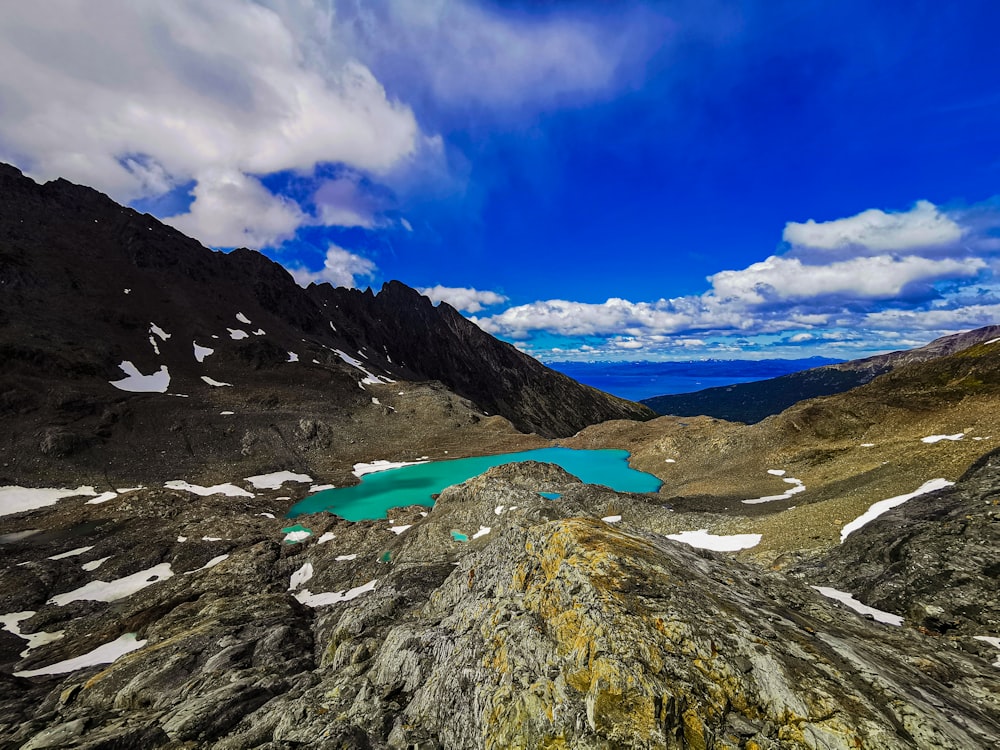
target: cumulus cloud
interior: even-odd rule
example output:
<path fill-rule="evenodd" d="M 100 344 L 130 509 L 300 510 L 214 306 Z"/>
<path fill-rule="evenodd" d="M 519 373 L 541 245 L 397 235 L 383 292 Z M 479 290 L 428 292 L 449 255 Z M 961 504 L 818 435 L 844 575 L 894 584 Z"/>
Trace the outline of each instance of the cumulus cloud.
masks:
<path fill-rule="evenodd" d="M 194 200 L 187 213 L 163 220 L 186 234 L 197 238 L 208 245 L 227 247 L 241 246 L 258 247 L 275 245 L 293 236 L 297 228 L 307 219 L 295 202 L 271 193 L 256 179 L 238 171 L 220 170 L 203 173 L 193 190 Z"/>
<path fill-rule="evenodd" d="M 703 293 L 649 302 L 612 298 L 603 303 L 583 303 L 556 299 L 515 306 L 475 321 L 487 332 L 527 341 L 541 333 L 592 342 L 601 339 L 595 351 L 613 354 L 616 350 L 641 348 L 646 352 L 683 351 L 682 337 L 692 334 L 725 339 L 708 341 L 706 351 L 725 351 L 736 336 L 755 337 L 757 346 L 788 347 L 789 353 L 806 344 L 836 347 L 841 350 L 876 348 L 874 341 L 887 342 L 886 332 L 909 332 L 907 340 L 990 324 L 1000 320 L 1000 295 L 995 287 L 996 260 L 987 250 L 998 212 L 992 202 L 947 215 L 924 200 L 909 211 L 895 214 L 875 210 L 832 222 L 787 225 L 784 239 L 813 245 L 794 245 L 787 254 L 772 256 L 744 268 L 721 271 L 707 278 L 711 286 Z"/>
<path fill-rule="evenodd" d="M 506 302 L 508 298 L 495 292 L 461 287 L 446 287 L 438 285 L 430 288 L 419 289 L 420 293 L 430 298 L 434 303 L 445 302 L 458 310 L 470 313 L 480 312 L 484 307 L 496 305 Z"/>
<path fill-rule="evenodd" d="M 981 258 L 950 259 L 931 259 L 918 256 L 897 257 L 886 255 L 859 257 L 822 265 L 807 265 L 797 258 L 772 256 L 741 270 L 719 272 L 709 277 L 713 293 L 719 298 L 739 300 L 751 304 L 775 303 L 833 297 L 856 300 L 882 300 L 909 297 L 918 294 L 926 294 L 931 284 L 939 280 L 974 277 L 987 265 Z"/>
<path fill-rule="evenodd" d="M 299 285 L 305 287 L 312 283 L 329 283 L 336 287 L 345 287 L 352 288 L 356 287 L 358 278 L 372 278 L 377 270 L 375 263 L 368 259 L 351 252 L 341 247 L 331 244 L 327 251 L 323 267 L 317 271 L 312 271 L 303 267 L 293 267 L 288 269 Z"/>
<path fill-rule="evenodd" d="M 357 175 L 343 175 L 322 182 L 314 194 L 314 200 L 320 222 L 325 225 L 332 226 L 372 228 L 376 225 L 376 215 L 379 209 L 378 203 L 373 196 L 363 190 Z"/>
<path fill-rule="evenodd" d="M 830 251 L 848 248 L 869 250 L 879 252 L 908 250 L 954 244 L 962 238 L 962 228 L 950 217 L 929 201 L 920 200 L 907 212 L 886 212 L 879 209 L 870 209 L 853 216 L 824 222 L 817 222 L 811 219 L 803 223 L 787 222 L 782 238 L 794 246 Z"/>
<path fill-rule="evenodd" d="M 302 223 L 310 217 L 266 197 L 253 176 L 285 170 L 311 171 L 320 162 L 343 163 L 378 176 L 412 158 L 425 141 L 409 108 L 390 97 L 368 67 L 349 57 L 334 58 L 323 46 L 330 43 L 332 16 L 312 3 L 274 3 L 281 13 L 248 0 L 219 0 L 212 2 L 131 3 L 124 0 L 90 3 L 54 0 L 50 3 L 16 3 L 6 10 L 0 30 L 0 99 L 5 105 L 0 128 L 0 159 L 13 161 L 37 178 L 63 177 L 98 187 L 122 202 L 154 196 L 192 181 L 196 182 L 193 216 L 173 219 L 210 244 L 233 246 L 249 238 L 265 239 L 286 236 L 293 217 Z M 238 201 L 266 205 L 264 226 L 255 226 L 258 217 L 245 213 L 246 224 L 227 233 L 212 227 L 213 213 L 239 195 Z"/>

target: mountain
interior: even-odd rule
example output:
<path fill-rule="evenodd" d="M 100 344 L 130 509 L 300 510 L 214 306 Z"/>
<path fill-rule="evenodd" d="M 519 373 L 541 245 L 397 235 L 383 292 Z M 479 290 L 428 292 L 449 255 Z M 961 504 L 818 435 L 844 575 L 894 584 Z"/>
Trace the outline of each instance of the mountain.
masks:
<path fill-rule="evenodd" d="M 155 471 L 192 474 L 209 463 L 241 463 L 250 471 L 287 462 L 321 471 L 326 455 L 397 434 L 405 452 L 418 455 L 441 443 L 430 426 L 442 422 L 438 410 L 451 414 L 451 426 L 489 424 L 488 433 L 504 430 L 490 419 L 502 416 L 518 431 L 548 437 L 571 435 L 589 424 L 613 418 L 645 419 L 654 415 L 646 408 L 578 384 L 482 331 L 446 304 L 437 305 L 399 282 L 388 282 L 378 294 L 320 284 L 302 290 L 282 267 L 254 251 L 213 252 L 152 217 L 118 205 L 97 191 L 61 180 L 39 185 L 7 165 L 0 172 L 0 414 L 8 428 L 0 480 L 17 483 L 33 475 L 51 478 L 108 475 L 122 481 Z M 453 449 L 490 441 L 488 437 L 459 439 Z M 120 390 L 114 383 L 153 391 L 137 393 Z"/>
<path fill-rule="evenodd" d="M 847 362 L 827 365 L 760 381 L 710 388 L 690 393 L 656 396 L 640 401 L 659 414 L 682 416 L 702 415 L 751 424 L 777 413 L 802 400 L 841 393 L 868 382 L 878 376 L 902 365 L 920 362 L 957 352 L 970 346 L 1000 337 L 1000 326 L 993 325 L 936 339 L 923 347 L 884 354 Z"/>

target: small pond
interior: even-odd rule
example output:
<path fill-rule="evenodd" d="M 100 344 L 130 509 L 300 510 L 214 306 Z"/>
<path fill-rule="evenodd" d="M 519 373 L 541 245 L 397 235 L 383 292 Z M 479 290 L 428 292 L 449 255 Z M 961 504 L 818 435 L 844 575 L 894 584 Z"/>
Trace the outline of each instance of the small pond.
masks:
<path fill-rule="evenodd" d="M 433 496 L 449 486 L 461 483 L 498 465 L 534 461 L 556 464 L 586 483 L 603 485 L 622 492 L 656 492 L 662 484 L 657 477 L 631 468 L 627 462 L 629 455 L 625 450 L 584 450 L 554 447 L 513 453 L 430 462 L 405 466 L 364 475 L 359 485 L 318 492 L 299 502 L 289 512 L 288 517 L 317 512 L 329 511 L 351 521 L 384 518 L 389 508 L 417 504 L 428 506 L 433 505 Z"/>

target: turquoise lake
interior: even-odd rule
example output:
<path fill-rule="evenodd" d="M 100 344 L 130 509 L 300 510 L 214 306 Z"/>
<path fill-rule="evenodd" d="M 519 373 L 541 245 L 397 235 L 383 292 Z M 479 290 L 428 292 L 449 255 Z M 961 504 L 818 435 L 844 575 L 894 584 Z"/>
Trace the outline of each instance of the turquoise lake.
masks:
<path fill-rule="evenodd" d="M 513 453 L 439 461 L 401 467 L 364 475 L 359 485 L 322 491 L 308 497 L 291 508 L 288 517 L 325 511 L 331 512 L 351 521 L 384 518 L 389 508 L 416 504 L 433 506 L 433 497 L 447 487 L 467 480 L 499 465 L 531 461 L 556 464 L 586 483 L 603 485 L 622 492 L 656 492 L 662 484 L 657 477 L 631 468 L 627 462 L 629 455 L 625 450 L 584 450 L 555 447 Z"/>

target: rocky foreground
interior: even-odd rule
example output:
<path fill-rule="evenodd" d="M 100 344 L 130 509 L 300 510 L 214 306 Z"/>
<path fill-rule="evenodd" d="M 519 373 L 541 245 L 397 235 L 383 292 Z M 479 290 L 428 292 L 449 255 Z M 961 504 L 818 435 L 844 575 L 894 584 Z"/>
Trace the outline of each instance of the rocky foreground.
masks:
<path fill-rule="evenodd" d="M 897 523 L 891 516 L 862 528 L 833 556 L 789 576 L 670 540 L 666 534 L 698 526 L 699 514 L 675 511 L 656 496 L 629 495 L 583 484 L 556 467 L 536 463 L 504 466 L 445 491 L 432 510 L 414 506 L 389 512 L 391 520 L 350 523 L 326 513 L 282 521 L 278 489 L 248 497 L 208 497 L 164 489 L 136 490 L 97 505 L 73 498 L 28 514 L 1 518 L 0 533 L 44 527 L 43 534 L 4 538 L 0 612 L 34 612 L 17 623 L 21 636 L 0 632 L 0 747 L 5 748 L 605 748 L 989 748 L 1000 742 L 1000 674 L 996 648 L 974 636 L 997 631 L 995 595 L 998 466 L 988 459 L 950 490 L 944 507 L 954 533 L 946 545 L 963 589 L 950 606 L 935 586 L 921 588 L 918 561 L 934 553 L 936 516 L 911 512 L 897 547 L 884 547 Z M 809 585 L 863 585 L 883 593 L 877 602 L 906 619 L 901 627 L 870 620 L 821 595 Z M 125 653 L 113 663 L 48 676 L 45 669 L 113 643 Z M 80 594 L 94 579 L 109 582 L 120 598 L 95 602 Z M 852 555 L 875 544 L 884 549 L 883 562 L 860 566 Z M 879 584 L 902 559 L 902 592 Z M 957 626 L 927 627 L 931 615 Z M 36 635 L 63 632 L 55 641 Z"/>

